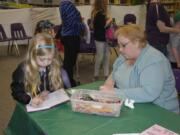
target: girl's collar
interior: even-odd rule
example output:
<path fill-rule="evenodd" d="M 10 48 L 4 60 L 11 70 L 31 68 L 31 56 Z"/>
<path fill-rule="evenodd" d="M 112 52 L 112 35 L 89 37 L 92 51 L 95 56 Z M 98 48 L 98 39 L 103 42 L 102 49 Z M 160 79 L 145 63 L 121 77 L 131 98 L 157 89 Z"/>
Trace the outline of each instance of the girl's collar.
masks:
<path fill-rule="evenodd" d="M 46 68 L 41 68 L 40 66 L 39 71 L 39 72 L 43 73 L 41 72 L 46 72 Z"/>

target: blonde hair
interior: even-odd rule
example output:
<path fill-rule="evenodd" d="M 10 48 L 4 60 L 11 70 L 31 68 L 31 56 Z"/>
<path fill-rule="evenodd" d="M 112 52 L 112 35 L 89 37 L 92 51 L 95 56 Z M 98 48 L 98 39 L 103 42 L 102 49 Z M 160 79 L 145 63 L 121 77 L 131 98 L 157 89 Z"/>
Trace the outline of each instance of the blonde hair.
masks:
<path fill-rule="evenodd" d="M 138 41 L 139 41 L 140 44 L 139 45 L 140 48 L 144 48 L 145 47 L 147 43 L 146 36 L 144 29 L 139 25 L 135 24 L 128 24 L 130 25 L 125 25 L 121 27 L 119 27 L 117 31 L 116 30 L 115 35 L 116 37 L 121 36 L 128 38 L 131 42 Z"/>
<path fill-rule="evenodd" d="M 47 54 L 53 54 L 54 57 L 53 58 L 52 62 L 48 68 L 49 68 L 49 72 L 48 76 L 50 85 L 49 85 L 51 89 L 56 90 L 62 87 L 62 81 L 60 75 L 61 75 L 60 70 L 60 66 L 61 66 L 59 58 L 59 55 L 55 47 L 54 42 L 52 36 L 46 33 L 38 33 L 33 39 L 33 43 L 29 46 L 27 55 L 25 59 L 25 89 L 33 95 L 37 95 L 37 91 L 40 84 L 41 83 L 39 71 L 39 68 L 36 62 L 37 56 L 44 56 Z M 48 48 L 44 47 L 46 45 L 51 46 L 53 46 Z M 41 47 L 39 47 L 40 45 Z"/>
<path fill-rule="evenodd" d="M 103 11 L 106 17 L 107 15 L 107 0 L 95 0 L 93 5 L 93 9 L 91 13 L 91 19 L 94 20 L 94 18 L 99 11 Z"/>

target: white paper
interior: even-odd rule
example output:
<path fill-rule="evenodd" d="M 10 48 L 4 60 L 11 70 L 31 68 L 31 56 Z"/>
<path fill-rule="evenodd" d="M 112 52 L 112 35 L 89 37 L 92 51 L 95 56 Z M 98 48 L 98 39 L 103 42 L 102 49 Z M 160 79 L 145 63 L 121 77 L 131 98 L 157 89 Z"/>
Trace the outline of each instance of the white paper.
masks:
<path fill-rule="evenodd" d="M 126 99 L 124 103 L 124 105 L 130 108 L 130 109 L 134 109 L 134 103 L 135 101 L 131 99 Z"/>
<path fill-rule="evenodd" d="M 141 133 L 140 135 L 178 135 L 178 134 L 172 131 L 157 124 L 156 124 L 152 126 Z"/>
<path fill-rule="evenodd" d="M 53 92 L 48 95 L 48 99 L 43 102 L 39 107 L 32 107 L 30 104 L 26 105 L 27 112 L 30 112 L 43 110 L 48 109 L 54 106 L 67 101 L 70 100 L 70 99 L 67 94 L 66 94 L 64 90 L 60 89 L 61 90 L 57 90 Z"/>

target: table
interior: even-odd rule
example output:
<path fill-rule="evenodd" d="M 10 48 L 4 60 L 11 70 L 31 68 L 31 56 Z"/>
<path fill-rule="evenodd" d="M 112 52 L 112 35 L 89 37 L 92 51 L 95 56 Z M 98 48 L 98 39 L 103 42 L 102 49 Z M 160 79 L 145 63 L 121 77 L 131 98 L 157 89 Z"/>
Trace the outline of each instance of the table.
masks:
<path fill-rule="evenodd" d="M 6 129 L 4 130 L 6 135 L 65 135 L 111 135 L 114 133 L 139 133 L 143 131 L 147 128 L 155 124 L 158 124 L 171 130 L 175 132 L 180 133 L 180 115 L 170 112 L 162 108 L 151 103 L 147 103 L 135 104 L 135 109 L 132 110 L 124 106 L 122 108 L 121 113 L 119 117 L 109 117 L 93 115 L 85 114 L 84 113 L 72 112 L 70 102 L 68 102 L 59 105 L 51 109 L 39 112 L 27 113 L 23 105 L 17 102 L 14 112 L 10 121 Z M 78 88 L 94 89 L 98 89 L 98 87 L 104 82 L 97 82 L 88 84 L 77 87 Z"/>

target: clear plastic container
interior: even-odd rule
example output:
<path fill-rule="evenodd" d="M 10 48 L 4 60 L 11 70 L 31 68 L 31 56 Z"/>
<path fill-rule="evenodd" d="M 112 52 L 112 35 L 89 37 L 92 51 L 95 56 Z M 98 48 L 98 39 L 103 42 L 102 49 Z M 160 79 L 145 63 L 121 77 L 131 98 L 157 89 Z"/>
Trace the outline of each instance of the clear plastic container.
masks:
<path fill-rule="evenodd" d="M 77 89 L 79 90 L 74 90 L 74 91 L 71 97 L 71 102 L 72 110 L 76 112 L 80 112 L 84 113 L 102 115 L 107 116 L 111 116 L 118 117 L 120 114 L 121 107 L 123 104 L 123 100 L 118 97 L 114 94 L 104 92 L 95 90 L 91 90 L 79 89 L 81 90 Z"/>

